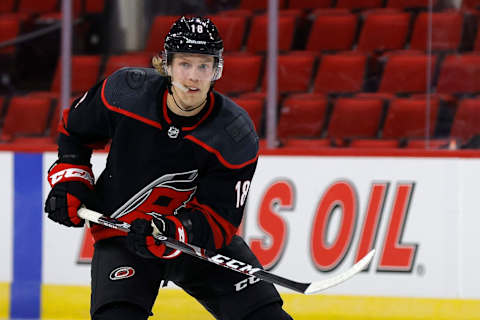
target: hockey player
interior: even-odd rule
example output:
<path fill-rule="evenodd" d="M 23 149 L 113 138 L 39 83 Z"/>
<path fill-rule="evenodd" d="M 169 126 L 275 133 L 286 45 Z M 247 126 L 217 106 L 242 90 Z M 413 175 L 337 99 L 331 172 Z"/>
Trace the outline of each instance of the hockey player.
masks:
<path fill-rule="evenodd" d="M 241 221 L 248 192 L 258 159 L 258 138 L 251 120 L 245 111 L 225 96 L 213 90 L 214 82 L 221 77 L 223 66 L 223 43 L 215 26 L 209 19 L 200 17 L 188 18 L 182 17 L 175 22 L 166 37 L 162 54 L 153 59 L 154 68 L 123 68 L 92 88 L 65 111 L 60 128 L 58 159 L 49 171 L 48 178 L 52 188 L 44 205 L 50 219 L 66 226 L 81 227 L 85 223 L 77 215 L 77 210 L 83 205 L 131 224 L 131 232 L 127 234 L 98 225 L 91 226 L 95 247 L 91 270 L 91 315 L 93 319 L 148 319 L 161 283 L 172 281 L 197 300 L 217 319 L 292 319 L 282 308 L 282 300 L 273 285 L 253 278 L 247 281 L 245 276 L 170 249 L 155 241 L 151 235 L 154 228 L 170 237 L 218 252 L 256 266 L 259 262 L 242 239 L 235 234 Z M 105 146 L 109 142 L 110 148 L 105 168 L 95 184 L 90 162 L 92 149 Z"/>

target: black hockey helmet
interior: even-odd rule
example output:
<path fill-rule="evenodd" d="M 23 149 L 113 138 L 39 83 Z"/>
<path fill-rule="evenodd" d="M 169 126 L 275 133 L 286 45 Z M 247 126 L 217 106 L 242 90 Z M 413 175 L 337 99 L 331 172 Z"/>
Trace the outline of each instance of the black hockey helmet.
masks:
<path fill-rule="evenodd" d="M 193 17 L 187 18 L 183 16 L 174 22 L 170 30 L 166 36 L 164 44 L 164 51 L 162 55 L 164 68 L 166 68 L 170 60 L 173 53 L 193 53 L 210 55 L 215 58 L 215 72 L 212 82 L 221 78 L 223 67 L 223 42 L 216 27 L 210 19 L 203 17 Z"/>

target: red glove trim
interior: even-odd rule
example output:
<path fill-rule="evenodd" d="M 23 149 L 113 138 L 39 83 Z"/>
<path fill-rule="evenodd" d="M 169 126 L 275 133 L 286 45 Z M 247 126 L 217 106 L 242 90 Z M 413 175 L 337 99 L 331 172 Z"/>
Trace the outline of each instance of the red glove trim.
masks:
<path fill-rule="evenodd" d="M 73 181 L 78 181 L 82 182 L 86 185 L 91 189 L 93 189 L 94 183 L 94 176 L 92 171 L 89 166 L 79 165 L 75 165 L 64 163 L 58 163 L 49 171 L 48 176 L 48 180 L 51 186 L 52 187 L 58 183 L 62 182 Z"/>
<path fill-rule="evenodd" d="M 168 219 L 174 223 L 176 227 L 175 236 L 176 240 L 177 240 L 184 243 L 188 243 L 188 238 L 187 233 L 183 225 L 178 218 L 177 218 L 173 216 L 167 216 L 164 218 Z M 175 250 L 170 254 L 166 256 L 162 256 L 163 259 L 170 259 L 175 258 L 181 254 L 182 252 L 178 250 Z"/>
<path fill-rule="evenodd" d="M 74 196 L 70 194 L 67 194 L 68 213 L 70 221 L 75 225 L 79 225 L 82 221 L 78 215 L 77 214 L 78 210 L 81 205 L 82 204 L 80 200 Z"/>
<path fill-rule="evenodd" d="M 166 246 L 163 244 L 159 244 L 161 245 L 156 244 L 156 241 L 153 236 L 147 236 L 146 239 L 146 245 L 148 250 L 154 255 L 160 258 L 163 258 L 163 256 L 166 250 Z"/>

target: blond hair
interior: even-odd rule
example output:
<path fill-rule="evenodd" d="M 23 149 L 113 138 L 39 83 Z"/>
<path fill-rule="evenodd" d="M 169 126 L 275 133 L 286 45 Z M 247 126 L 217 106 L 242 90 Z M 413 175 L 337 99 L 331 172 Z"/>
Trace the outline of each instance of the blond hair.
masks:
<path fill-rule="evenodd" d="M 164 63 L 165 63 L 162 58 L 158 55 L 156 55 L 152 57 L 152 66 L 163 76 L 168 76 L 164 67 Z"/>

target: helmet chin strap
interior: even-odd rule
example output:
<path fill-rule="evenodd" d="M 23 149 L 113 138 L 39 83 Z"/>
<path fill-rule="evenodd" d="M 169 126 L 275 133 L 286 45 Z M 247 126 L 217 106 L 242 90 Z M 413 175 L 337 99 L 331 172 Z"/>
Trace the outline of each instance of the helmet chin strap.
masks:
<path fill-rule="evenodd" d="M 175 98 L 175 95 L 172 91 L 172 97 L 174 101 L 174 102 L 179 109 L 185 112 L 191 112 L 203 106 L 207 100 L 208 98 L 208 94 L 207 96 L 204 101 L 203 101 L 197 106 L 191 109 L 185 109 L 178 104 Z M 184 87 L 184 86 L 175 82 L 171 83 L 177 88 L 180 88 L 183 92 L 183 89 L 189 90 Z M 186 92 L 185 90 L 184 92 Z"/>

